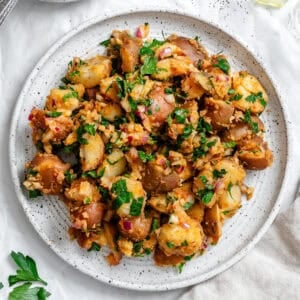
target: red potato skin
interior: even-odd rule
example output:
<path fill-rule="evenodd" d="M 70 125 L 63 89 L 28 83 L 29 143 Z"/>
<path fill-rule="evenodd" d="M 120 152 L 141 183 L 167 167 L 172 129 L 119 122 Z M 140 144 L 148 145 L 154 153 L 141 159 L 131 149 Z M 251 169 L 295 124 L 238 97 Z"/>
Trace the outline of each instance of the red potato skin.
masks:
<path fill-rule="evenodd" d="M 84 230 L 85 229 L 92 229 L 96 227 L 96 226 L 100 226 L 104 215 L 105 207 L 103 203 L 98 202 L 94 202 L 87 205 L 82 206 L 77 209 L 71 209 L 71 217 L 73 225 L 75 228 Z M 86 223 L 86 228 L 82 228 L 83 223 L 85 225 Z"/>
<path fill-rule="evenodd" d="M 37 153 L 30 165 L 30 167 L 37 171 L 40 177 L 40 182 L 42 186 L 42 191 L 44 194 L 59 195 L 62 191 L 63 184 L 64 178 L 64 172 L 70 168 L 70 165 L 62 162 L 56 155 L 50 154 Z"/>
<path fill-rule="evenodd" d="M 142 174 L 142 182 L 144 189 L 148 192 L 152 192 L 154 191 L 158 193 L 163 193 L 171 191 L 175 188 L 179 186 L 181 182 L 180 176 L 175 172 L 173 172 L 168 175 L 164 175 L 163 172 L 163 168 L 154 164 L 150 163 L 149 163 Z"/>
<path fill-rule="evenodd" d="M 140 217 L 121 218 L 118 224 L 118 227 L 121 234 L 125 237 L 135 241 L 139 241 L 144 240 L 149 233 L 151 228 L 152 220 L 152 218 L 146 218 L 142 216 L 138 216 Z M 129 230 L 125 229 L 124 225 L 124 221 L 126 222 L 130 222 L 131 224 L 131 229 Z"/>
<path fill-rule="evenodd" d="M 149 108 L 153 114 L 149 116 L 150 123 L 156 127 L 158 127 L 163 124 L 166 120 L 168 115 L 174 110 L 175 106 L 175 99 L 173 99 L 174 95 L 167 95 L 164 91 L 166 86 L 158 86 L 158 85 L 153 88 L 148 97 L 152 100 L 152 103 Z"/>
<path fill-rule="evenodd" d="M 174 44 L 180 48 L 184 51 L 185 55 L 191 59 L 195 65 L 200 61 L 208 58 L 208 55 L 205 49 L 199 44 L 194 40 L 183 37 L 179 37 L 174 35 L 168 38 L 168 40 L 173 44 Z"/>

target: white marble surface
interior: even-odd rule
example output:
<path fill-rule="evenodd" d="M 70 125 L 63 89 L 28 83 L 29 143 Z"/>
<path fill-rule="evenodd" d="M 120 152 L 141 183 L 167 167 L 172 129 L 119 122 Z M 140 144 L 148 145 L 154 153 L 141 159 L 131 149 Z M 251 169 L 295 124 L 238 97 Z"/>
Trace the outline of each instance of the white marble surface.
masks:
<path fill-rule="evenodd" d="M 14 272 L 15 268 L 9 258 L 9 253 L 13 250 L 22 252 L 30 255 L 36 259 L 42 277 L 49 282 L 48 288 L 52 295 L 50 299 L 137 299 L 155 299 L 163 296 L 165 300 L 178 298 L 187 289 L 156 293 L 146 293 L 123 290 L 107 286 L 86 276 L 75 270 L 55 255 L 39 237 L 27 220 L 16 198 L 10 177 L 8 158 L 8 134 L 11 115 L 19 92 L 27 76 L 37 61 L 52 44 L 65 33 L 82 22 L 94 16 L 107 13 L 117 7 L 127 12 L 136 7 L 162 6 L 162 1 L 153 0 L 146 5 L 137 0 L 118 1 L 114 0 L 84 0 L 70 4 L 49 4 L 40 2 L 36 0 L 19 0 L 18 4 L 0 28 L 0 92 L 1 98 L 0 135 L 0 229 L 0 280 L 5 286 L 0 292 L 0 299 L 6 299 L 8 294 L 7 279 L 8 275 Z M 300 38 L 299 25 L 292 23 L 299 15 L 300 6 L 299 1 L 289 0 L 285 6 L 279 10 L 269 9 L 254 4 L 252 0 L 231 1 L 227 0 L 216 0 L 196 1 L 180 0 L 174 1 L 168 0 L 163 2 L 164 7 L 177 7 L 180 11 L 195 12 L 204 19 L 210 19 L 219 24 L 225 29 L 232 31 L 259 52 L 261 56 L 272 70 L 276 79 L 280 84 L 284 99 L 287 103 L 291 122 L 294 134 L 293 153 L 292 157 L 295 175 L 290 184 L 290 189 L 286 191 L 285 207 L 293 201 L 294 194 L 300 177 L 300 142 L 299 138 L 300 126 L 300 102 L 298 98 L 300 94 L 299 72 L 300 68 Z"/>

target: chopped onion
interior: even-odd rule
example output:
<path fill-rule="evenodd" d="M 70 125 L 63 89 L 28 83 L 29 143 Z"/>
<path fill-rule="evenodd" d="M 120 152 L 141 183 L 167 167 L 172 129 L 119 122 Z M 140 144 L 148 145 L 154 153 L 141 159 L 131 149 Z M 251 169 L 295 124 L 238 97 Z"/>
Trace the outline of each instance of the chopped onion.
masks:
<path fill-rule="evenodd" d="M 188 229 L 190 228 L 190 225 L 187 223 L 183 223 L 181 224 L 183 228 Z"/>
<path fill-rule="evenodd" d="M 124 219 L 123 224 L 124 229 L 128 231 L 131 230 L 132 226 L 132 225 L 131 221 L 125 220 Z"/>
<path fill-rule="evenodd" d="M 161 52 L 160 50 L 159 57 L 162 59 L 168 57 L 170 57 L 172 54 L 172 49 L 171 47 L 168 47 L 164 48 Z"/>

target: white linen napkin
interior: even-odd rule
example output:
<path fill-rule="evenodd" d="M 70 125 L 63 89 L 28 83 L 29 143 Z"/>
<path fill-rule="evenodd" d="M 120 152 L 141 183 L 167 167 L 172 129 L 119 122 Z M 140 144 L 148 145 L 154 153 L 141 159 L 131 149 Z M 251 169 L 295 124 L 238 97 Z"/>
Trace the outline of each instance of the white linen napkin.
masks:
<path fill-rule="evenodd" d="M 279 214 L 274 223 L 256 247 L 241 261 L 225 272 L 205 282 L 195 286 L 181 297 L 180 300 L 204 299 L 214 300 L 215 299 L 221 300 L 248 299 L 300 299 L 300 191 L 299 189 L 297 198 L 292 206 L 286 211 Z"/>

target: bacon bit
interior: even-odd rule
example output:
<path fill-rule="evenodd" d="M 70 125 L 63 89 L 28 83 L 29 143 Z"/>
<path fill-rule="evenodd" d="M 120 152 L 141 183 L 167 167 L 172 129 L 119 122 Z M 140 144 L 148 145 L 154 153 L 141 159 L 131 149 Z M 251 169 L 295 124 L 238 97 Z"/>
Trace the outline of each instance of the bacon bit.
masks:
<path fill-rule="evenodd" d="M 56 132 L 59 132 L 60 130 L 60 128 L 58 127 L 56 127 L 54 128 Z"/>
<path fill-rule="evenodd" d="M 131 143 L 133 141 L 133 137 L 132 136 L 128 136 L 128 142 Z"/>
<path fill-rule="evenodd" d="M 55 106 L 56 104 L 56 102 L 53 98 L 52 100 L 52 106 Z"/>
<path fill-rule="evenodd" d="M 28 120 L 31 121 L 32 121 L 33 117 L 33 114 L 31 112 L 29 116 L 28 115 Z"/>

